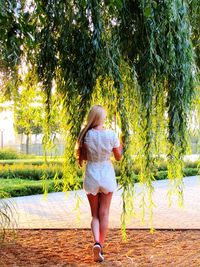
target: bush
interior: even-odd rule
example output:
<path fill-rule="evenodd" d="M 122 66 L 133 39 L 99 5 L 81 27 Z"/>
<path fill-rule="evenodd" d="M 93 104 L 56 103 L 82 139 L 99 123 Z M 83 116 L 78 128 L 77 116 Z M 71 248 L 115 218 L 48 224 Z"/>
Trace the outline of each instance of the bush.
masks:
<path fill-rule="evenodd" d="M 194 176 L 199 174 L 199 172 L 198 168 L 185 168 L 184 171 L 184 176 Z"/>
<path fill-rule="evenodd" d="M 15 178 L 25 179 L 36 180 L 40 180 L 43 175 L 45 174 L 48 178 L 49 179 L 53 178 L 56 173 L 56 172 L 47 169 L 47 170 L 28 169 L 27 169 L 23 169 L 19 170 L 6 170 L 2 172 L 0 172 L 0 178 L 12 179 Z M 60 172 L 58 172 L 58 177 L 60 178 L 62 177 L 62 173 Z"/>
<path fill-rule="evenodd" d="M 197 161 L 194 162 L 188 161 L 186 162 L 185 163 L 185 168 L 198 168 L 199 162 Z"/>
<path fill-rule="evenodd" d="M 22 176 L 20 177 L 24 178 L 19 180 L 17 176 L 13 179 L 13 174 L 11 171 L 11 175 L 6 177 L 6 179 L 1 176 L 0 183 L 0 197 L 1 195 L 1 191 L 6 193 L 8 198 L 9 197 L 25 196 L 29 195 L 42 194 L 44 193 L 43 184 L 45 182 L 48 186 L 48 192 L 57 192 L 63 190 L 63 183 L 62 178 L 58 180 L 58 187 L 56 182 L 56 188 L 53 186 L 55 185 L 53 180 L 54 174 L 53 170 L 48 170 L 48 179 L 45 181 L 42 181 L 41 178 L 44 171 L 43 169 L 38 170 L 34 170 L 28 169 L 30 170 L 24 170 L 24 173 L 21 169 L 13 173 L 16 175 Z M 199 174 L 197 168 L 191 169 L 193 168 L 189 168 L 184 170 L 184 176 L 191 176 Z M 160 171 L 156 173 L 155 178 L 156 180 L 160 180 L 167 179 L 167 171 Z M 79 182 L 81 189 L 82 187 L 82 179 L 77 177 L 77 181 Z M 133 183 L 138 182 L 138 176 L 134 175 Z M 76 185 L 71 185 L 69 190 L 74 190 Z M 118 175 L 117 180 L 120 186 L 120 178 Z M 59 178 L 63 177 L 62 176 L 62 172 L 60 171 Z"/>
<path fill-rule="evenodd" d="M 167 171 L 160 171 L 154 176 L 156 180 L 163 180 L 168 178 L 168 174 Z"/>
<path fill-rule="evenodd" d="M 48 190 L 47 188 L 48 193 L 53 192 L 58 192 L 63 191 L 63 182 L 62 180 L 58 180 L 58 184 L 55 189 L 55 186 L 54 188 L 55 183 L 54 183 L 53 179 L 45 181 L 26 181 L 18 179 L 9 179 L 9 183 L 6 182 L 6 179 L 2 179 L 1 181 L 0 179 L 1 186 L 3 189 L 4 195 L 5 193 L 11 197 L 25 196 L 39 194 L 43 194 L 44 192 L 43 184 L 46 182 Z M 68 189 L 70 190 L 74 190 L 74 185 L 73 185 Z M 82 187 L 82 182 L 80 179 L 79 184 L 80 182 L 80 187 Z"/>
<path fill-rule="evenodd" d="M 49 179 L 53 178 L 57 172 L 59 178 L 63 177 L 62 176 L 62 172 L 58 166 L 56 167 L 55 167 L 51 165 L 44 165 L 44 164 L 40 166 L 18 164 L 16 165 L 10 165 L 0 166 L 0 178 L 9 179 L 17 178 L 35 180 L 40 180 L 43 175 L 45 174 L 48 178 Z"/>
<path fill-rule="evenodd" d="M 9 179 L 17 178 L 35 180 L 40 180 L 43 175 L 46 175 L 48 179 L 52 179 L 57 173 L 59 179 L 62 178 L 63 174 L 62 168 L 60 164 L 56 165 L 52 164 L 46 165 L 47 164 L 39 165 L 35 165 L 15 164 L 11 165 L 5 164 L 7 165 L 0 165 L 0 178 Z M 82 177 L 83 171 L 79 169 L 77 169 L 77 175 L 78 177 Z"/>
<path fill-rule="evenodd" d="M 14 159 L 18 159 L 19 158 L 18 154 L 15 150 L 11 149 L 0 149 L 0 160 Z"/>
<path fill-rule="evenodd" d="M 158 166 L 158 171 L 166 171 L 167 169 L 167 162 L 165 161 L 163 161 L 159 163 Z"/>
<path fill-rule="evenodd" d="M 17 164 L 32 165 L 40 166 L 41 165 L 45 165 L 45 161 L 41 159 L 34 158 L 28 159 L 30 158 L 25 158 L 23 159 L 14 159 L 4 160 L 0 160 L 0 166 L 3 165 L 13 165 Z M 48 160 L 48 163 L 52 165 L 57 165 L 61 166 L 63 164 L 62 161 Z"/>
<path fill-rule="evenodd" d="M 23 154 L 11 148 L 6 148 L 4 149 L 0 149 L 0 160 L 11 160 L 26 159 L 34 158 L 37 156 L 28 154 Z"/>
<path fill-rule="evenodd" d="M 0 178 L 9 179 L 18 178 L 23 179 L 36 180 L 40 180 L 42 176 L 46 175 L 47 179 L 52 179 L 56 174 L 60 180 L 61 179 L 63 175 L 62 165 L 58 164 L 52 164 L 52 163 L 48 165 L 45 164 L 41 165 L 34 165 L 19 164 L 7 165 L 9 164 L 4 165 L 0 165 Z M 167 171 L 162 165 L 155 174 L 155 179 L 158 180 L 167 179 Z M 185 166 L 184 171 L 184 176 L 189 176 L 198 175 L 198 168 L 186 168 Z M 114 165 L 115 171 L 117 177 L 121 175 L 120 167 L 120 163 L 115 161 Z M 81 169 L 77 169 L 77 177 L 82 177 L 83 175 L 83 170 Z M 136 176 L 138 175 L 138 169 L 133 167 L 134 175 L 134 180 L 136 179 L 137 180 Z M 196 166 L 195 164 L 191 166 Z"/>
<path fill-rule="evenodd" d="M 194 176 L 199 174 L 198 168 L 185 168 L 183 171 L 183 176 L 185 177 L 190 176 Z M 166 171 L 160 171 L 155 175 L 155 179 L 157 180 L 161 180 L 169 178 L 168 177 L 168 172 Z"/>
<path fill-rule="evenodd" d="M 41 185 L 37 185 L 38 184 L 34 185 L 21 185 L 17 187 L 10 187 L 4 188 L 4 192 L 5 190 L 10 196 L 11 197 L 26 196 L 30 195 L 43 194 L 44 192 L 43 186 Z M 52 184 L 49 184 L 48 191 L 49 192 L 53 192 L 55 191 Z"/>
<path fill-rule="evenodd" d="M 10 196 L 7 192 L 3 191 L 0 190 L 0 202 L 1 200 L 1 199 L 5 198 L 9 198 Z"/>

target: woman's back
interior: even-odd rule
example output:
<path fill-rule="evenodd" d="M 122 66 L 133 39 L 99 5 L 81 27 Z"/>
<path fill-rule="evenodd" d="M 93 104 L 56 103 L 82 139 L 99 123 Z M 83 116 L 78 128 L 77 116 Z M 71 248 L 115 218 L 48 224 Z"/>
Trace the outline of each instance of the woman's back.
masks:
<path fill-rule="evenodd" d="M 91 129 L 87 132 L 84 141 L 85 145 L 86 143 L 87 153 L 87 161 L 92 162 L 100 162 L 110 160 L 110 157 L 112 153 L 113 148 L 119 147 L 119 141 L 114 131 L 105 129 L 100 130 L 96 130 L 95 128 Z"/>

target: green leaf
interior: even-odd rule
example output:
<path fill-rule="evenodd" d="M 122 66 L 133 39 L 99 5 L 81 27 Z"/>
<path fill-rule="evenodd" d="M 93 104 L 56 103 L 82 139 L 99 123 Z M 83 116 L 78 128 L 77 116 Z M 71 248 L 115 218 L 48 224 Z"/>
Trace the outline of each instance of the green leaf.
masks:
<path fill-rule="evenodd" d="M 144 12 L 144 16 L 146 17 L 150 17 L 151 15 L 152 10 L 150 6 L 146 6 L 148 7 L 145 7 Z"/>

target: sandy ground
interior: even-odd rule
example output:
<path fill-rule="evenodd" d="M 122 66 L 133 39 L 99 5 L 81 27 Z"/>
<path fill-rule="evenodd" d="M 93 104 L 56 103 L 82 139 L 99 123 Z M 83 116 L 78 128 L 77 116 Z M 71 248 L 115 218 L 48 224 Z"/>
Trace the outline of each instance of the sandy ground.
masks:
<path fill-rule="evenodd" d="M 106 242 L 104 249 L 105 261 L 102 263 L 93 263 L 92 248 L 93 242 L 90 230 L 79 229 L 45 230 L 40 230 L 18 230 L 15 240 L 13 241 L 10 233 L 7 233 L 6 241 L 0 248 L 0 267 L 21 266 L 26 267 L 31 266 L 35 267 L 40 266 L 50 267 L 57 266 L 126 266 L 166 267 L 168 266 L 179 267 L 200 267 L 200 230 L 156 230 L 153 235 L 147 230 L 127 230 L 127 242 L 122 242 L 121 233 L 119 229 L 109 229 Z"/>

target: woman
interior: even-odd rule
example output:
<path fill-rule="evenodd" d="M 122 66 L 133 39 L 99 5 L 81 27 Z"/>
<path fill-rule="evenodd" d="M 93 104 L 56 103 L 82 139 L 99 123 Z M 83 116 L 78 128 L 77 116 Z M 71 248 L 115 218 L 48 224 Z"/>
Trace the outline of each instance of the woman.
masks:
<path fill-rule="evenodd" d="M 86 127 L 80 132 L 78 139 L 78 144 L 79 148 L 78 151 L 79 163 L 82 167 L 83 160 L 87 160 L 85 175 L 83 185 L 87 195 L 91 209 L 92 218 L 91 227 L 95 243 L 93 247 L 94 261 L 103 261 L 104 259 L 102 250 L 108 227 L 109 210 L 113 192 L 117 189 L 117 185 L 113 166 L 110 160 L 110 158 L 112 151 L 116 160 L 120 160 L 122 155 L 122 147 L 116 134 L 111 130 L 103 128 L 106 117 L 106 111 L 101 105 L 94 105 L 91 109 L 88 115 Z"/>

